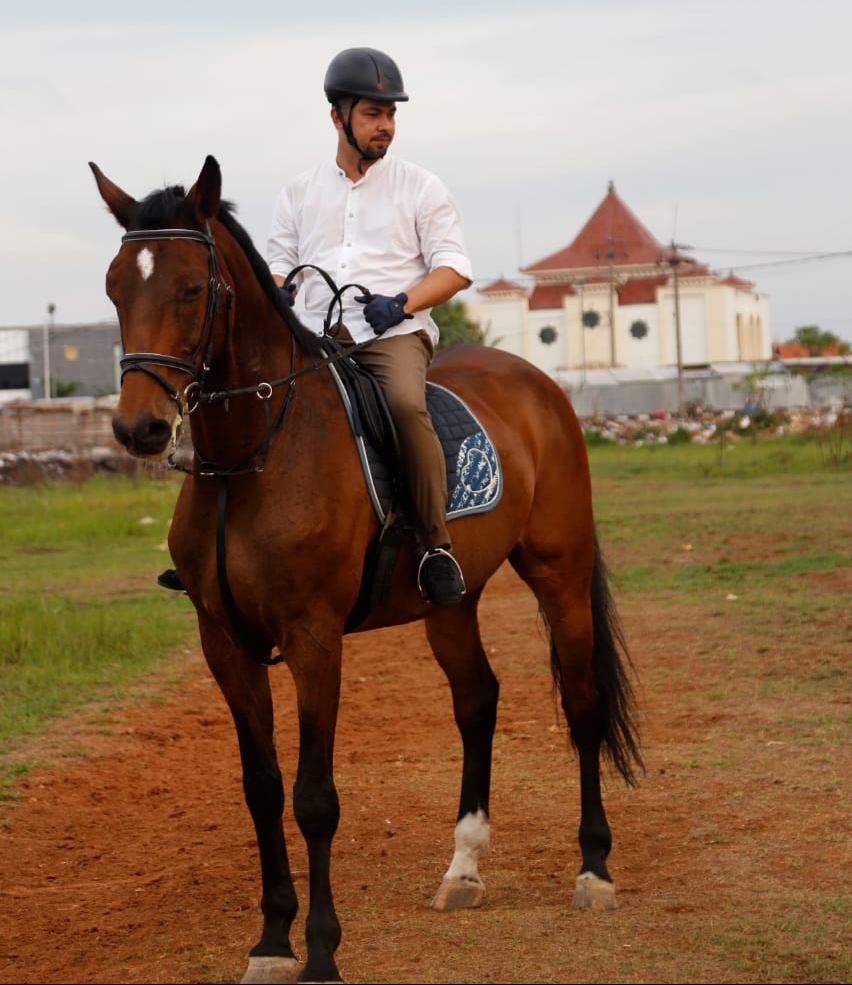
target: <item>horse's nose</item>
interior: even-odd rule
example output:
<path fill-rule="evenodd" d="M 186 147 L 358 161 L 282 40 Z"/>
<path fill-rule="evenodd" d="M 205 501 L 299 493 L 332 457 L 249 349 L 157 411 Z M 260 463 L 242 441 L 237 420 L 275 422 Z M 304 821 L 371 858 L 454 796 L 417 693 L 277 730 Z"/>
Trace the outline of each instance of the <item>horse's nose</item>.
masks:
<path fill-rule="evenodd" d="M 112 428 L 117 441 L 134 456 L 146 458 L 153 457 L 161 457 L 168 447 L 172 433 L 171 424 L 162 418 L 147 414 L 130 421 L 116 414 L 112 420 Z"/>

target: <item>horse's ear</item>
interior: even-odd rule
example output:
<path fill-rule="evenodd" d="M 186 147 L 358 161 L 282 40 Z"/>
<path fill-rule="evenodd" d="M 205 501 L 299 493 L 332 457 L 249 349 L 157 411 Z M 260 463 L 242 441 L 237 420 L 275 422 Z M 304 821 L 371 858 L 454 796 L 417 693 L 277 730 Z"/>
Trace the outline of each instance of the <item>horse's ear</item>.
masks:
<path fill-rule="evenodd" d="M 89 166 L 93 173 L 101 196 L 110 211 L 123 228 L 127 229 L 138 207 L 137 201 L 108 179 L 94 162 L 89 162 Z"/>
<path fill-rule="evenodd" d="M 186 197 L 199 222 L 203 223 L 217 215 L 219 209 L 221 197 L 221 171 L 218 163 L 213 156 L 208 155 L 196 182 L 189 191 Z"/>

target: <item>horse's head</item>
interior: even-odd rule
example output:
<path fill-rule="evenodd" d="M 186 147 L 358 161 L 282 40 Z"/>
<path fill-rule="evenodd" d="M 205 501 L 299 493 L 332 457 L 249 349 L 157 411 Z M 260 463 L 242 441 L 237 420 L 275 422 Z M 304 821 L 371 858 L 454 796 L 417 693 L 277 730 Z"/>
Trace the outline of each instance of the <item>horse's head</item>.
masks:
<path fill-rule="evenodd" d="M 166 458 L 176 447 L 183 417 L 209 366 L 218 322 L 225 323 L 231 291 L 224 280 L 208 223 L 220 213 L 221 173 L 217 160 L 208 155 L 196 182 L 186 194 L 179 185 L 151 194 L 140 203 L 108 179 L 95 164 L 90 163 L 102 199 L 125 232 L 121 248 L 108 269 L 105 290 L 117 309 L 123 347 L 121 395 L 112 426 L 117 439 L 133 456 L 155 460 Z"/>

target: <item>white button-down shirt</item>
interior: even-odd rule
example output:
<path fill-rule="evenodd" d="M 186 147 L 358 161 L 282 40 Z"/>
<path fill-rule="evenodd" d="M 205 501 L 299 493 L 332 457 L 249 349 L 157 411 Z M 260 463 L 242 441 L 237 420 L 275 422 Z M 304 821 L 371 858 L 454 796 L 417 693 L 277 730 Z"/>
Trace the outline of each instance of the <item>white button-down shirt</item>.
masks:
<path fill-rule="evenodd" d="M 465 248 L 462 217 L 450 193 L 436 175 L 401 159 L 386 157 L 372 164 L 358 181 L 353 183 L 332 159 L 296 177 L 283 188 L 275 204 L 266 254 L 271 272 L 284 278 L 298 265 L 310 264 L 323 269 L 340 289 L 350 286 L 343 294 L 343 321 L 356 343 L 375 336 L 362 314 L 364 305 L 353 300 L 363 287 L 373 294 L 395 296 L 420 282 L 431 270 L 446 266 L 472 281 L 471 264 Z M 323 276 L 309 268 L 296 277 L 306 325 L 321 334 L 333 295 Z M 425 329 L 436 345 L 439 333 L 429 311 L 422 311 L 388 330 L 387 334 L 398 334 Z M 335 305 L 330 323 L 337 322 L 341 312 Z"/>

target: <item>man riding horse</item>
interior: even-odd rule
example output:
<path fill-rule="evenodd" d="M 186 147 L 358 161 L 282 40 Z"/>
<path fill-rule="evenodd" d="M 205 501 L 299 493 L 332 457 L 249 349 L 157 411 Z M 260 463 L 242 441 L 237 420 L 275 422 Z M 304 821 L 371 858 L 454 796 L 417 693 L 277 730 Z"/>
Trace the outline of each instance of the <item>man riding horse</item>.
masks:
<path fill-rule="evenodd" d="M 281 191 L 274 208 L 267 252 L 270 269 L 277 284 L 283 287 L 292 271 L 299 269 L 287 298 L 300 289 L 304 297 L 306 325 L 322 334 L 334 299 L 325 271 L 337 285 L 369 285 L 369 293 L 341 298 L 341 320 L 334 333 L 338 342 L 359 344 L 351 356 L 378 379 L 396 430 L 405 481 L 415 521 L 419 588 L 424 598 L 437 605 L 457 604 L 466 592 L 462 572 L 454 556 L 447 521 L 447 475 L 443 451 L 426 404 L 426 376 L 440 333 L 430 311 L 472 284 L 472 270 L 465 248 L 462 217 L 450 193 L 436 176 L 409 162 L 386 156 L 395 134 L 397 103 L 408 101 L 399 67 L 387 54 L 371 48 L 350 48 L 339 53 L 330 63 L 323 83 L 337 135 L 336 156 L 292 179 Z M 182 588 L 174 571 L 159 576 L 165 587 Z"/>

